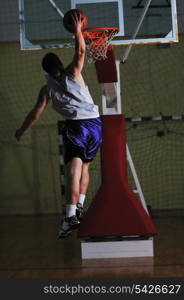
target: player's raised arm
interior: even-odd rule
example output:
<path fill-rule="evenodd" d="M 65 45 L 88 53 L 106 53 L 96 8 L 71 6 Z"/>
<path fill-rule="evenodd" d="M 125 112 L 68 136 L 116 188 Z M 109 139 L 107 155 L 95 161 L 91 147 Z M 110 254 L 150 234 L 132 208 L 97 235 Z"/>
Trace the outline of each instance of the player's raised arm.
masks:
<path fill-rule="evenodd" d="M 32 110 L 28 113 L 20 128 L 16 130 L 15 135 L 15 139 L 16 137 L 17 141 L 20 141 L 21 136 L 23 135 L 25 131 L 29 128 L 38 120 L 45 109 L 49 101 L 49 98 L 47 94 L 46 87 L 47 86 L 43 86 L 40 91 L 38 97 L 37 101 L 35 105 Z"/>
<path fill-rule="evenodd" d="M 85 42 L 82 34 L 83 20 L 83 16 L 82 18 L 81 14 L 74 13 L 72 16 L 73 20 L 73 32 L 75 36 L 75 53 L 72 62 L 67 69 L 68 69 L 69 72 L 73 74 L 73 76 L 80 80 L 81 72 L 83 68 L 85 56 L 86 48 Z"/>

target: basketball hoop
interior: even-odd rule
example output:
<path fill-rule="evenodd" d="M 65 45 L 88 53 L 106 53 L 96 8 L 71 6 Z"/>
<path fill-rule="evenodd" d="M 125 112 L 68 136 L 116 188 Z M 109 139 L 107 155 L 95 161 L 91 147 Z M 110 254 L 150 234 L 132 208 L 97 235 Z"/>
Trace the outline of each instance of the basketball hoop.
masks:
<path fill-rule="evenodd" d="M 111 42 L 115 35 L 119 32 L 119 28 L 111 27 L 98 27 L 94 28 L 86 28 L 82 33 L 84 38 L 86 42 L 86 49 L 89 63 L 94 63 L 99 60 L 105 60 L 107 56 L 106 57 L 107 50 Z"/>

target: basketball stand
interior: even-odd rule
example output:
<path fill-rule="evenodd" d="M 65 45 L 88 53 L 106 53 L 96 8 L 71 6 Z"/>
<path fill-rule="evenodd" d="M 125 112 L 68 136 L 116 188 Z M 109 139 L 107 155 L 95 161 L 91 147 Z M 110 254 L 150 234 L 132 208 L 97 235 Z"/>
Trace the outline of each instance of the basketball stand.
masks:
<path fill-rule="evenodd" d="M 119 61 L 115 61 L 115 57 L 113 47 L 109 46 L 107 53 L 107 59 L 98 61 L 95 63 L 98 80 L 102 88 L 102 103 L 103 113 L 102 117 L 103 125 L 103 142 L 101 152 L 101 161 L 102 183 L 87 212 L 84 219 L 81 224 L 78 235 L 81 240 L 81 250 L 83 262 L 89 259 L 96 259 L 142 257 L 146 257 L 153 258 L 154 253 L 153 248 L 153 237 L 156 233 L 155 227 L 148 212 L 147 206 L 145 202 L 141 187 L 126 141 L 125 119 L 121 112 L 121 103 Z M 127 166 L 127 158 L 136 186 L 136 191 L 132 191 L 128 183 Z"/>

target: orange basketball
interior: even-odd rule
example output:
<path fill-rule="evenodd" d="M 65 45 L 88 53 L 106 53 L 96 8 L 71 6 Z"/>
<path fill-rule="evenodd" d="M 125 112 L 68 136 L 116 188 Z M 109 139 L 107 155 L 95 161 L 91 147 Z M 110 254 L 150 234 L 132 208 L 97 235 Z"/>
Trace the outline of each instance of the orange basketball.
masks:
<path fill-rule="evenodd" d="M 80 14 L 82 20 L 83 26 L 82 25 L 82 30 L 83 30 L 87 27 L 87 23 L 88 23 L 87 17 L 82 10 L 76 9 L 72 9 L 67 12 L 66 13 L 64 16 L 63 20 L 63 24 L 66 30 L 72 33 L 74 32 L 74 24 L 72 16 L 75 13 L 77 13 L 78 17 Z"/>

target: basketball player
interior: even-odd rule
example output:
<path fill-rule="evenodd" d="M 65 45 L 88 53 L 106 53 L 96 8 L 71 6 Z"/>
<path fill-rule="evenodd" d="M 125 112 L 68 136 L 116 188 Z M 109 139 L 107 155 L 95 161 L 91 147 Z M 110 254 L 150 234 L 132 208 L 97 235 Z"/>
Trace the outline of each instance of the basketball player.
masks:
<path fill-rule="evenodd" d="M 85 42 L 81 32 L 82 24 L 82 20 L 81 15 L 73 14 L 73 30 L 75 37 L 75 53 L 71 64 L 65 69 L 63 64 L 55 54 L 51 53 L 46 54 L 42 61 L 42 66 L 47 75 L 47 84 L 42 87 L 39 93 L 37 102 L 32 110 L 28 114 L 25 119 L 20 128 L 16 131 L 15 136 L 18 142 L 24 132 L 34 124 L 38 120 L 50 101 L 52 102 L 52 107 L 61 115 L 65 118 L 65 124 L 62 132 L 64 144 L 64 157 L 66 168 L 70 178 L 69 187 L 69 196 L 69 200 L 66 206 L 66 211 L 60 228 L 59 237 L 66 237 L 71 231 L 79 226 L 83 211 L 83 206 L 89 183 L 89 167 L 90 163 L 94 158 L 102 142 L 101 133 L 101 121 L 99 114 L 98 106 L 94 104 L 88 89 L 81 74 L 83 68 L 85 56 Z"/>

